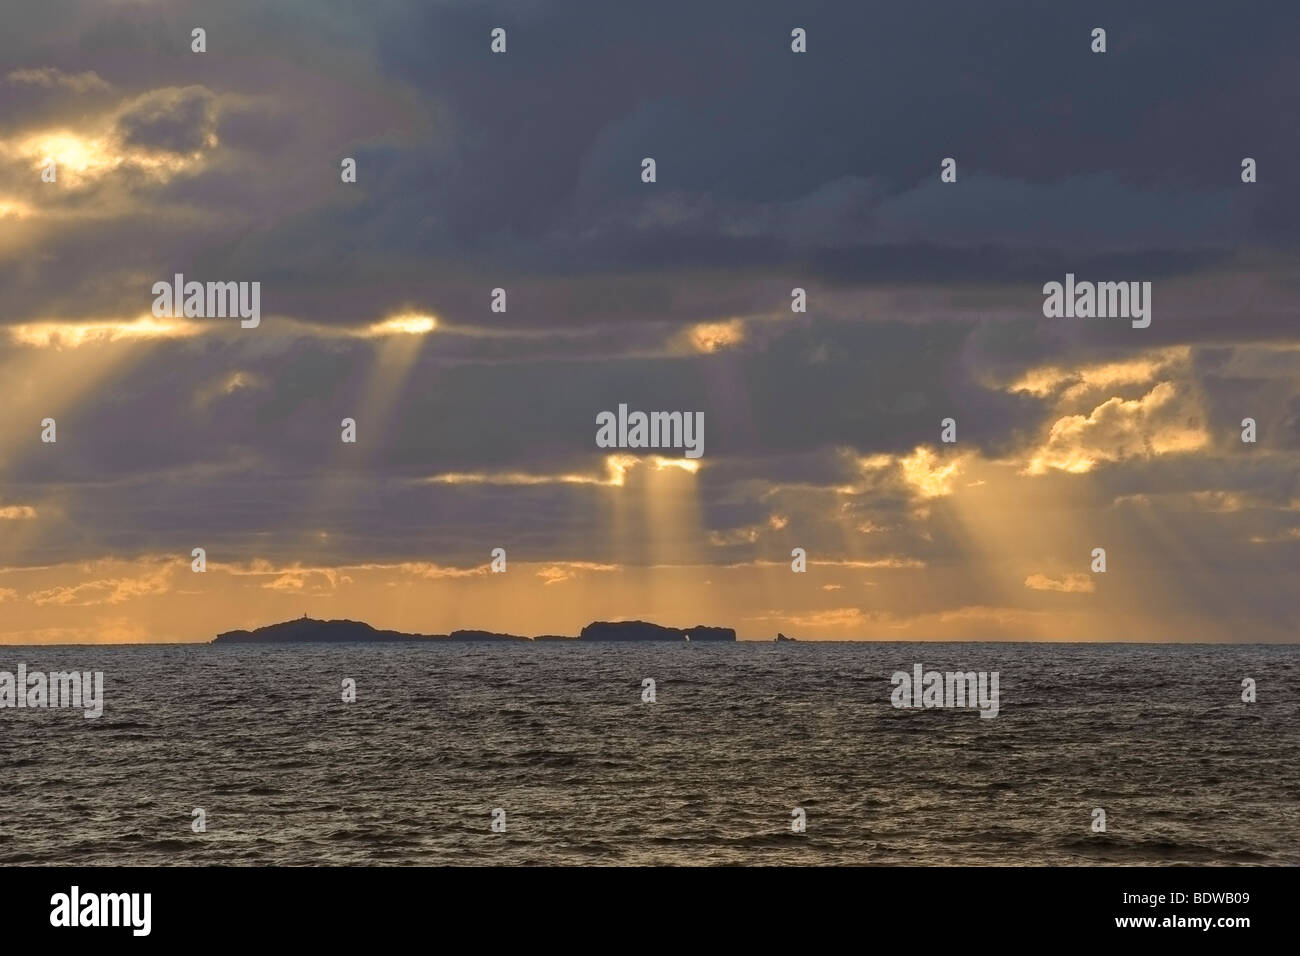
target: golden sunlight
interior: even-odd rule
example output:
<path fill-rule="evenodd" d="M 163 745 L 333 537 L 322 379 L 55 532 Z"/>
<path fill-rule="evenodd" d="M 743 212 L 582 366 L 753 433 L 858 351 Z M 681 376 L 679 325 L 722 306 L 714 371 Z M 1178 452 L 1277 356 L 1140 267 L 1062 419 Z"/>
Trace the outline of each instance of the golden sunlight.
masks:
<path fill-rule="evenodd" d="M 399 314 L 371 325 L 359 334 L 363 337 L 383 337 L 395 335 L 423 335 L 435 330 L 438 324 L 435 316 L 411 312 Z"/>
<path fill-rule="evenodd" d="M 205 330 L 201 324 L 175 319 L 159 319 L 148 314 L 133 320 L 50 321 L 13 325 L 8 330 L 12 342 L 36 348 L 76 348 L 86 345 L 131 340 L 181 338 L 199 335 Z"/>

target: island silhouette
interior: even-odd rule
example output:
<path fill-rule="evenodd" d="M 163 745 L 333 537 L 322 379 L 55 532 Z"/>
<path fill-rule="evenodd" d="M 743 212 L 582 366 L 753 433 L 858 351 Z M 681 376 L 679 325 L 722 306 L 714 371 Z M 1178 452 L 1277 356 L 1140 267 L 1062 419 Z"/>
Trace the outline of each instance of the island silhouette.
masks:
<path fill-rule="evenodd" d="M 301 618 L 269 625 L 252 630 L 234 630 L 219 634 L 211 643 L 235 644 L 306 643 L 377 643 L 447 641 L 456 642 L 507 641 L 545 641 L 628 642 L 661 641 L 719 642 L 736 641 L 736 631 L 731 628 L 700 625 L 688 628 L 675 628 L 642 621 L 594 622 L 585 626 L 577 637 L 558 635 L 525 636 L 480 630 L 456 630 L 446 634 L 416 634 L 377 629 L 363 622 L 342 619 L 330 620 L 311 619 L 305 615 Z"/>

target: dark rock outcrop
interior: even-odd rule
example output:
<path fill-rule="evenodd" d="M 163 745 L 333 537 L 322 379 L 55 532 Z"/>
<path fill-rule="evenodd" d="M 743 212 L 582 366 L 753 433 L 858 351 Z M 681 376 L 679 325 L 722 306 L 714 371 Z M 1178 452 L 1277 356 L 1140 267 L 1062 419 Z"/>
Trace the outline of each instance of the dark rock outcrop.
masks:
<path fill-rule="evenodd" d="M 731 628 L 697 625 L 684 630 L 685 636 L 692 641 L 737 641 L 735 630 Z"/>
<path fill-rule="evenodd" d="M 699 626 L 688 628 L 673 628 L 640 621 L 620 622 L 595 622 L 584 627 L 578 639 L 586 641 L 608 641 L 627 642 L 650 641 L 682 641 L 688 638 L 692 641 L 736 641 L 735 630 L 730 628 Z"/>
<path fill-rule="evenodd" d="M 305 617 L 251 630 L 236 630 L 219 634 L 212 643 L 235 644 L 307 643 L 366 643 L 434 641 L 467 642 L 516 641 L 562 641 L 575 639 L 558 635 L 545 635 L 533 638 L 511 634 L 469 629 L 456 630 L 449 635 L 423 635 L 376 629 L 366 623 L 348 620 L 318 620 Z M 645 622 L 596 622 L 584 628 L 579 639 L 590 641 L 736 641 L 734 629 L 699 625 L 692 628 L 671 628 Z"/>
<path fill-rule="evenodd" d="M 776 642 L 796 642 L 797 639 L 790 637 L 788 637 L 779 632 L 775 639 Z"/>
<path fill-rule="evenodd" d="M 388 630 L 378 630 L 365 623 L 347 620 L 317 620 L 305 617 L 259 628 L 252 631 L 238 630 L 222 633 L 215 638 L 213 643 L 246 643 L 250 644 L 271 643 L 300 643 L 317 642 L 332 643 L 363 642 L 367 643 L 420 641 L 431 639 L 426 635 L 410 634 Z"/>
<path fill-rule="evenodd" d="M 527 641 L 532 639 L 516 635 L 478 630 L 455 630 L 449 636 L 449 640 L 471 642 L 504 640 Z"/>

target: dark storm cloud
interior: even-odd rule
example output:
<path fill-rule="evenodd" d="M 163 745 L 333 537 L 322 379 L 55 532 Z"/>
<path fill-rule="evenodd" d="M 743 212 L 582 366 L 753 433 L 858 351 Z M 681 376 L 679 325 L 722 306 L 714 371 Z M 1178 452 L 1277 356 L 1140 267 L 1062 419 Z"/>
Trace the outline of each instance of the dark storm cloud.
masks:
<path fill-rule="evenodd" d="M 518 287 L 537 277 L 656 276 L 678 287 L 786 272 L 805 282 L 1021 283 L 1030 309 L 1042 280 L 1071 271 L 1163 277 L 1231 266 L 1233 250 L 1255 244 L 1292 246 L 1279 167 L 1296 149 L 1294 125 L 1283 122 L 1297 69 L 1283 40 L 1300 15 L 1281 5 L 1226 19 L 1216 4 L 1028 8 L 1021 3 L 929 4 L 885 11 L 834 4 L 729 3 L 648 9 L 582 4 L 387 4 L 358 11 L 345 5 L 233 5 L 216 10 L 179 2 L 80 10 L 72 21 L 81 57 L 148 102 L 123 117 L 125 133 L 177 149 L 194 144 L 209 116 L 195 99 L 162 107 L 141 85 L 202 83 L 221 94 L 264 94 L 266 104 L 222 103 L 221 149 L 199 174 L 154 187 L 147 198 L 203 212 L 200 244 L 142 230 L 128 218 L 98 225 L 105 248 L 143 245 L 165 269 L 256 270 L 286 312 L 309 311 L 316 321 L 350 321 L 370 302 L 385 309 L 401 298 L 447 299 L 455 320 L 465 320 L 443 262 L 487 282 Z M 75 256 L 55 234 L 40 264 L 9 272 L 17 315 L 54 288 L 104 303 L 126 279 L 111 262 Z M 367 128 L 374 105 L 339 101 L 348 84 L 381 88 L 393 107 L 386 126 Z M 692 294 L 638 303 L 631 287 L 619 299 L 622 313 L 657 310 L 670 321 L 690 313 Z M 67 26 L 26 14 L 71 71 Z M 203 21 L 212 38 L 208 55 L 187 54 L 188 24 Z M 354 188 L 337 183 L 337 159 L 356 156 L 362 175 Z M 493 57 L 486 40 L 496 24 L 510 29 L 510 53 Z M 1261 182 L 1246 188 L 1237 177 L 1245 154 L 1261 161 Z M 1099 23 L 1110 31 L 1110 53 L 1088 52 L 1088 30 Z M 796 23 L 809 30 L 810 54 L 790 54 L 788 30 Z M 660 182 L 646 187 L 637 175 L 642 155 L 658 158 Z M 958 158 L 959 184 L 938 183 L 938 160 Z M 564 308 L 530 315 L 535 323 L 564 323 Z"/>
<path fill-rule="evenodd" d="M 204 147 L 215 132 L 215 98 L 210 91 L 199 85 L 177 89 L 158 90 L 141 97 L 130 105 L 118 118 L 117 126 L 126 145 L 177 153 L 191 153 Z"/>
<path fill-rule="evenodd" d="M 1086 200 L 1090 174 L 1180 192 L 1193 203 L 1236 182 L 1242 154 L 1284 163 L 1294 151 L 1296 132 L 1281 121 L 1289 101 L 1276 82 L 1298 72 L 1283 37 L 1298 25 L 1296 11 L 1276 6 L 1254 17 L 1224 18 L 1218 4 L 1090 5 L 1086 12 L 1064 6 L 922 4 L 886 9 L 823 3 L 793 11 L 783 4 L 722 4 L 684 10 L 559 5 L 516 26 L 509 56 L 493 59 L 485 43 L 465 42 L 510 19 L 500 10 L 424 8 L 414 19 L 384 23 L 379 50 L 386 68 L 428 94 L 446 101 L 461 135 L 444 179 L 474 185 L 450 199 L 446 213 L 456 229 L 479 235 L 504 230 L 539 236 L 571 214 L 585 221 L 614 200 L 645 194 L 635 174 L 642 156 L 654 155 L 660 162 L 660 186 L 753 203 L 789 203 L 845 178 L 874 177 L 891 194 L 935 181 L 941 156 L 957 156 L 963 171 L 1040 185 L 1078 178 L 1080 198 Z M 1088 52 L 1088 30 L 1101 22 L 1111 30 L 1112 51 L 1101 57 Z M 787 50 L 790 26 L 808 27 L 811 53 L 799 58 Z M 1145 210 L 1112 207 L 1111 233 L 1140 222 Z M 520 84 L 519 76 L 547 76 L 546 84 Z M 1070 221 L 1048 231 L 1068 235 Z M 1205 150 L 1210 129 L 1217 148 Z"/>

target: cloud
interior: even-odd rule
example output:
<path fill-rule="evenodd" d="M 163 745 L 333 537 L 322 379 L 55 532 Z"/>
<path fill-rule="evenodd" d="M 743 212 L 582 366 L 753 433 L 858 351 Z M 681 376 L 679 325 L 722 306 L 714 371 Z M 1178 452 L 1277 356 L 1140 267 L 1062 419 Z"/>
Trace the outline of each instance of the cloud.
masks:
<path fill-rule="evenodd" d="M 353 579 L 340 569 L 324 567 L 326 568 L 294 568 L 280 573 L 271 580 L 262 584 L 261 588 L 288 593 L 308 593 L 316 595 L 324 595 L 332 593 L 340 585 L 353 583 Z"/>
<path fill-rule="evenodd" d="M 536 576 L 543 579 L 545 585 L 552 585 L 577 578 L 586 572 L 606 572 L 618 570 L 616 565 L 603 564 L 590 562 L 567 562 L 562 564 L 552 564 L 544 566 L 536 572 Z"/>
<path fill-rule="evenodd" d="M 157 89 L 136 98 L 123 107 L 116 118 L 116 129 L 125 145 L 147 150 L 183 154 L 190 154 L 216 145 L 216 96 L 203 86 L 193 86 Z"/>
<path fill-rule="evenodd" d="M 922 569 L 926 567 L 925 561 L 914 558 L 894 556 L 874 559 L 848 559 L 808 560 L 807 565 L 817 567 L 863 569 Z M 783 561 L 757 560 L 755 561 L 726 565 L 731 568 L 748 567 L 789 567 L 789 562 Z"/>
<path fill-rule="evenodd" d="M 661 471 L 675 468 L 692 474 L 700 469 L 699 459 L 679 459 L 656 456 L 639 456 L 627 454 L 604 455 L 605 475 L 577 473 L 544 474 L 517 472 L 481 473 L 443 473 L 422 480 L 427 483 L 459 485 L 475 484 L 509 486 L 550 485 L 575 484 L 621 486 L 626 482 L 629 472 L 638 469 Z"/>
<path fill-rule="evenodd" d="M 723 547 L 740 544 L 752 544 L 757 541 L 763 530 L 758 526 L 746 526 L 721 530 L 710 531 L 708 536 L 711 544 L 718 547 Z"/>
<path fill-rule="evenodd" d="M 134 319 L 124 320 L 60 321 L 56 320 L 12 325 L 6 330 L 10 339 L 17 344 L 38 348 L 65 349 L 123 341 L 190 337 L 201 334 L 208 328 L 201 323 L 178 319 L 157 319 L 149 314 Z"/>
<path fill-rule="evenodd" d="M 138 598 L 166 593 L 170 588 L 171 569 L 167 565 L 145 570 L 137 577 L 124 577 L 86 581 L 73 586 L 59 586 L 30 593 L 27 597 L 33 604 L 87 607 L 99 605 L 116 605 Z"/>
<path fill-rule="evenodd" d="M 1040 573 L 1035 573 L 1025 579 L 1024 586 L 1032 590 L 1061 592 L 1066 593 L 1092 593 L 1096 590 L 1094 581 L 1089 575 L 1078 573 L 1066 574 L 1059 578 L 1053 578 Z"/>
<path fill-rule="evenodd" d="M 45 88 L 57 88 L 66 89 L 78 94 L 94 91 L 108 91 L 113 87 L 93 71 L 70 74 L 53 67 L 14 70 L 8 73 L 6 79 L 10 84 L 35 86 Z"/>
<path fill-rule="evenodd" d="M 917 496 L 923 499 L 933 498 L 951 494 L 953 480 L 961 474 L 962 458 L 958 456 L 941 463 L 939 457 L 928 448 L 920 447 L 911 455 L 898 460 L 904 480 Z"/>
<path fill-rule="evenodd" d="M 735 347 L 744 340 L 745 332 L 744 323 L 737 318 L 723 322 L 703 323 L 691 327 L 687 333 L 688 341 L 694 350 L 701 353 L 708 354 Z"/>
<path fill-rule="evenodd" d="M 1052 469 L 1078 474 L 1089 471 L 1101 463 L 1121 461 L 1130 458 L 1194 452 L 1206 446 L 1210 439 L 1190 402 L 1183 399 L 1173 382 L 1160 382 L 1140 398 L 1129 400 L 1113 397 L 1098 405 L 1088 414 L 1064 415 L 1052 424 L 1046 441 L 1030 453 L 1025 474 L 1040 475 Z"/>
<path fill-rule="evenodd" d="M 444 566 L 429 562 L 369 562 L 332 566 L 325 565 L 309 566 L 296 562 L 285 565 L 263 558 L 259 558 L 248 562 L 210 563 L 208 569 L 235 576 L 272 577 L 272 581 L 261 586 L 273 590 L 299 591 L 310 578 L 319 577 L 331 588 L 351 582 L 348 571 L 361 572 L 378 571 L 429 579 L 473 577 L 487 573 L 487 566 L 460 567 Z"/>
<path fill-rule="evenodd" d="M 1078 400 L 1094 392 L 1125 386 L 1150 384 L 1177 365 L 1186 368 L 1191 356 L 1191 348 L 1184 346 L 1149 351 L 1139 356 L 1101 363 L 1080 365 L 1076 367 L 1049 366 L 1032 368 L 1006 387 L 1009 392 L 1022 391 L 1040 397 L 1057 395 L 1066 400 Z"/>

